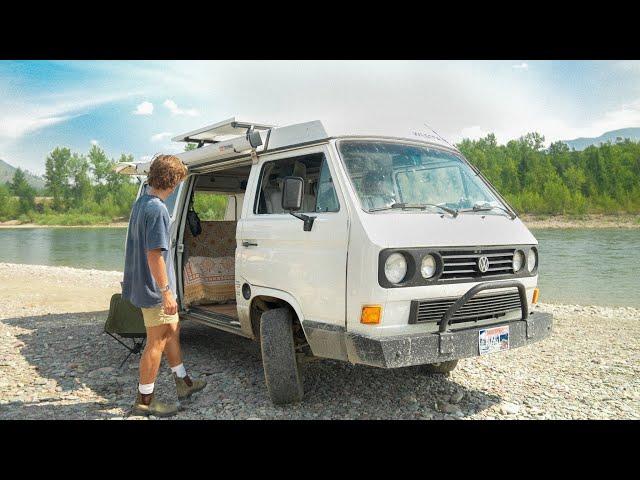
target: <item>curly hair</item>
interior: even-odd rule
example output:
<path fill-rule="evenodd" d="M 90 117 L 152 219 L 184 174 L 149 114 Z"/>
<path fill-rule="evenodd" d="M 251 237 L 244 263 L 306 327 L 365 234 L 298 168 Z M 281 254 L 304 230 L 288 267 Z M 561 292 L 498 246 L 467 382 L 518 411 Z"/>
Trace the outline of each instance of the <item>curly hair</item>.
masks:
<path fill-rule="evenodd" d="M 180 159 L 173 155 L 160 155 L 151 162 L 147 181 L 149 185 L 154 188 L 159 190 L 172 189 L 182 181 L 187 176 L 187 169 Z"/>

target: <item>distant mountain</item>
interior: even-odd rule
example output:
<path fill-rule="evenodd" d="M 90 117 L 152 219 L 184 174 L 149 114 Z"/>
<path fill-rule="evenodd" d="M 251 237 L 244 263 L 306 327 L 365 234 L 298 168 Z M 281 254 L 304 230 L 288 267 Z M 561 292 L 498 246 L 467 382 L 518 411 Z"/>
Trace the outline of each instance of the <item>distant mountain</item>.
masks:
<path fill-rule="evenodd" d="M 12 181 L 15 172 L 17 168 L 0 159 L 0 184 Z M 45 183 L 44 179 L 40 177 L 27 172 L 25 172 L 28 183 L 37 190 L 40 191 L 44 189 Z"/>
<path fill-rule="evenodd" d="M 609 142 L 614 143 L 618 141 L 622 141 L 627 138 L 636 142 L 640 141 L 640 128 L 626 128 L 607 132 L 596 138 L 579 138 L 571 140 L 564 140 L 563 142 L 569 146 L 569 148 L 580 151 L 592 145 L 596 146 L 600 144 Z"/>

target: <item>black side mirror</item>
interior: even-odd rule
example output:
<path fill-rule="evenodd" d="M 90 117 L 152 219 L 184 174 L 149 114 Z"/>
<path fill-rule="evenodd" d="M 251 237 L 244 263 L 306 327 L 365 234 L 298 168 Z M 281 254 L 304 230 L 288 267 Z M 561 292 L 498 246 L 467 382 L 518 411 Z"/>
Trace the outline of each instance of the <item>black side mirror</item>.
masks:
<path fill-rule="evenodd" d="M 304 193 L 304 180 L 300 177 L 288 176 L 283 178 L 282 202 L 281 203 L 283 210 L 287 211 L 292 215 L 304 221 L 304 231 L 311 231 L 315 217 L 305 215 L 298 213 L 294 213 L 302 208 Z"/>
<path fill-rule="evenodd" d="M 299 211 L 302 207 L 304 184 L 304 180 L 300 177 L 286 176 L 283 180 L 282 203 L 281 205 L 284 211 Z"/>

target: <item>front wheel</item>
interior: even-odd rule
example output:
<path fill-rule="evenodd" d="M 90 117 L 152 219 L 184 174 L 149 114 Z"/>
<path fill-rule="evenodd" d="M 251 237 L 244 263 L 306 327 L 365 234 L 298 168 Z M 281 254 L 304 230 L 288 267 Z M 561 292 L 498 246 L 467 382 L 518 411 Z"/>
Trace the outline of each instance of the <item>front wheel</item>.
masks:
<path fill-rule="evenodd" d="M 451 361 L 446 361 L 430 364 L 422 365 L 421 368 L 427 373 L 433 374 L 434 373 L 447 374 L 454 370 L 458 364 L 458 360 L 449 360 Z"/>
<path fill-rule="evenodd" d="M 265 312 L 261 315 L 260 324 L 260 339 L 264 372 L 266 385 L 272 402 L 277 405 L 298 402 L 302 400 L 304 394 L 302 377 L 295 350 L 292 322 L 292 316 L 290 310 L 286 308 L 277 308 Z"/>

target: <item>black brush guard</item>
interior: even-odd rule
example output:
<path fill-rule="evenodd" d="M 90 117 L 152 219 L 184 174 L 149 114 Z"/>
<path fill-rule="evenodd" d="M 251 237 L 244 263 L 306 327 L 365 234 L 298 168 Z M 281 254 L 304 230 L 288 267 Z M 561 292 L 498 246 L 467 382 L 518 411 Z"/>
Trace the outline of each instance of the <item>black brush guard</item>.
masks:
<path fill-rule="evenodd" d="M 457 311 L 461 308 L 473 297 L 479 292 L 484 290 L 508 288 L 517 288 L 519 293 L 520 303 L 522 314 L 521 320 L 526 320 L 528 317 L 528 304 L 526 296 L 526 290 L 523 284 L 517 281 L 504 281 L 502 282 L 482 283 L 476 285 L 466 292 L 464 295 L 454 302 L 445 313 L 440 321 L 439 330 L 440 333 L 445 333 L 448 329 L 449 323 Z"/>

